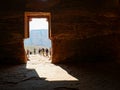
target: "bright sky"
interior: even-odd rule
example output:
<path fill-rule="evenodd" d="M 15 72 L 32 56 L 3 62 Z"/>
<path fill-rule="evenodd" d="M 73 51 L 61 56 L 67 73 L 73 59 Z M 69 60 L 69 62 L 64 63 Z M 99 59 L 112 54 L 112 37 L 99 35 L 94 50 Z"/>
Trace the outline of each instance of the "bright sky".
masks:
<path fill-rule="evenodd" d="M 41 29 L 48 29 L 48 22 L 46 18 L 32 18 L 32 22 L 31 20 L 29 23 L 30 30 Z"/>

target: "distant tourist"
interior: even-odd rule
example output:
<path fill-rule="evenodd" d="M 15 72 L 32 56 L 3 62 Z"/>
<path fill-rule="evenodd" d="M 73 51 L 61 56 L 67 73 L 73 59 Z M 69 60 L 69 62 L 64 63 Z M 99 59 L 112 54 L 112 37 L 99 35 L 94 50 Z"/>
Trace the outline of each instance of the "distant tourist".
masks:
<path fill-rule="evenodd" d="M 45 49 L 43 48 L 42 47 L 42 52 L 43 56 L 45 56 L 44 53 L 45 53 Z"/>
<path fill-rule="evenodd" d="M 34 47 L 34 54 L 36 54 L 36 49 Z"/>
<path fill-rule="evenodd" d="M 29 60 L 29 56 L 30 52 L 27 48 L 27 53 L 26 51 L 27 56 L 27 60 Z"/>
<path fill-rule="evenodd" d="M 48 56 L 48 52 L 49 52 L 48 48 L 46 48 L 46 56 Z"/>
<path fill-rule="evenodd" d="M 51 56 L 52 52 L 52 48 L 50 48 L 49 51 L 49 56 L 50 54 L 49 60 L 53 59 L 52 58 L 52 54 Z"/>
<path fill-rule="evenodd" d="M 29 55 L 29 50 L 27 48 L 27 55 Z"/>
<path fill-rule="evenodd" d="M 51 55 L 52 49 L 50 47 L 49 51 L 50 57 Z"/>
<path fill-rule="evenodd" d="M 41 54 L 41 49 L 40 50 L 39 48 L 38 53 Z"/>
<path fill-rule="evenodd" d="M 31 54 L 32 54 L 31 50 L 30 53 Z"/>

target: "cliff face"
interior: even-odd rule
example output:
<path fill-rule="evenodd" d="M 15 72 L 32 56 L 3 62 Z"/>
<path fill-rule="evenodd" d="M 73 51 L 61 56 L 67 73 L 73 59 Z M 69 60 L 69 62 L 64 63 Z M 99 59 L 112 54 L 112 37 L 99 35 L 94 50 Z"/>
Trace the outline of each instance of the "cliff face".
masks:
<path fill-rule="evenodd" d="M 24 12 L 50 12 L 51 14 L 51 29 L 52 51 L 52 62 L 55 63 L 74 60 L 101 60 L 105 59 L 106 60 L 119 58 L 120 49 L 120 45 L 119 41 L 120 39 L 119 34 L 120 30 L 119 25 L 119 0 L 25 0 L 12 0 L 8 1 L 1 1 L 0 10 L 0 35 L 1 41 L 0 48 L 1 52 L 0 53 L 1 63 L 4 59 L 4 61 L 9 62 L 17 62 L 24 63 L 26 62 L 25 58 L 25 54 L 23 45 L 24 33 Z"/>

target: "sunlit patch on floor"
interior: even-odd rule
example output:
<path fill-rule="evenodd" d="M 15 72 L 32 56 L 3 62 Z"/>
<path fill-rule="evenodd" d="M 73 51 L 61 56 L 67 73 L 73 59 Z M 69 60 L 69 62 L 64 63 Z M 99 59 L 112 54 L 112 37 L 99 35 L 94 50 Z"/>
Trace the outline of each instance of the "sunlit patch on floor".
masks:
<path fill-rule="evenodd" d="M 27 64 L 26 68 L 29 69 L 35 69 L 35 70 L 39 76 L 41 78 L 45 78 L 45 80 L 50 81 L 78 81 L 78 79 L 69 74 L 69 73 L 59 66 L 52 64 L 48 57 L 46 57 L 38 55 L 31 55 L 29 59 L 30 59 Z"/>

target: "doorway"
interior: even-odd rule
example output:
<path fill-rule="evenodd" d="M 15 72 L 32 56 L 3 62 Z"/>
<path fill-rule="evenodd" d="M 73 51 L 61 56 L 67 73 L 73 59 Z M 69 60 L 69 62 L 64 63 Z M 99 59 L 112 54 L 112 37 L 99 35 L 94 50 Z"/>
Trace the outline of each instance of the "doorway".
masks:
<path fill-rule="evenodd" d="M 50 31 L 51 33 L 50 28 L 50 13 L 40 12 L 25 12 L 25 31 L 24 38 L 25 36 L 24 42 L 24 46 L 26 53 L 27 58 L 29 61 L 32 57 L 32 59 L 42 58 L 46 58 L 50 60 L 51 60 L 51 44 L 50 35 L 51 35 Z"/>

